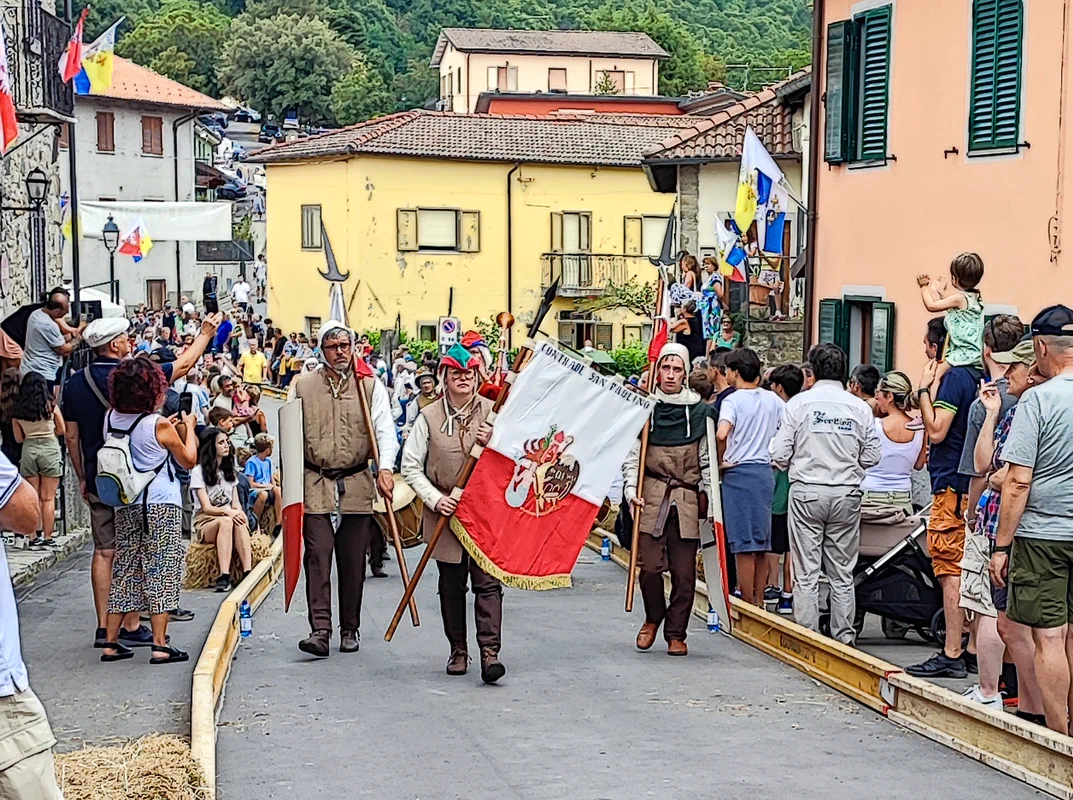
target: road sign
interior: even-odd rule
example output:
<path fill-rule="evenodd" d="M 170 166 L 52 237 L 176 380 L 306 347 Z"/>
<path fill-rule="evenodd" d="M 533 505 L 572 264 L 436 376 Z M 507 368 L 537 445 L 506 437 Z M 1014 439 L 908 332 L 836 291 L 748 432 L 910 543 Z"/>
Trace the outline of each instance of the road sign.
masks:
<path fill-rule="evenodd" d="M 441 352 L 445 351 L 455 344 L 459 342 L 461 325 L 459 319 L 449 316 L 439 317 L 438 330 L 438 341 Z"/>

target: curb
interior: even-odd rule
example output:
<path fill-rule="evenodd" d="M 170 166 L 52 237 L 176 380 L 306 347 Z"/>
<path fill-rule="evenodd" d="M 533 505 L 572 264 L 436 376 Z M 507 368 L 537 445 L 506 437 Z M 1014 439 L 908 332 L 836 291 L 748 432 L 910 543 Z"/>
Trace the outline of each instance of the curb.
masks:
<path fill-rule="evenodd" d="M 734 623 L 731 635 L 874 710 L 903 727 L 957 751 L 1054 797 L 1073 800 L 1073 738 L 967 701 L 962 696 L 924 680 L 909 676 L 899 667 L 818 634 L 784 618 L 730 597 L 730 610 Z M 708 604 L 707 586 L 697 581 L 693 615 L 706 619 Z M 612 541 L 611 560 L 624 569 L 628 568 L 629 552 Z M 585 546 L 600 553 L 603 534 L 590 533 Z M 663 575 L 668 586 L 670 576 Z"/>
<path fill-rule="evenodd" d="M 49 569 L 67 560 L 80 551 L 91 538 L 91 532 L 89 528 L 79 528 L 70 531 L 65 537 L 57 535 L 56 539 L 65 539 L 62 548 L 43 555 L 39 558 L 17 569 L 11 576 L 13 586 L 16 590 L 32 582 Z M 21 553 L 27 551 L 9 550 L 7 555 L 9 563 L 15 560 Z"/>
<path fill-rule="evenodd" d="M 239 610 L 243 600 L 248 600 L 254 613 L 268 595 L 282 571 L 282 534 L 273 543 L 268 557 L 261 560 L 238 586 L 227 595 L 217 613 L 193 672 L 191 695 L 191 752 L 204 775 L 206 800 L 213 800 L 216 796 L 216 717 L 226 682 L 240 638 L 239 623 Z"/>

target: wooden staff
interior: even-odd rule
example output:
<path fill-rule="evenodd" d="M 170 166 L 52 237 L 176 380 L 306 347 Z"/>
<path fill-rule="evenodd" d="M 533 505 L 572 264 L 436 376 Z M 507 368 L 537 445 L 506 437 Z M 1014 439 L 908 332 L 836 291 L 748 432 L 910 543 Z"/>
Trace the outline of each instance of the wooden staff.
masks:
<path fill-rule="evenodd" d="M 400 622 L 406 603 L 410 600 L 434 550 L 450 519 L 450 516 L 441 516 L 398 606 L 384 637 L 386 641 L 390 642 Z M 556 279 L 546 292 L 529 329 L 528 335 L 530 342 L 535 335 L 558 293 L 559 279 Z M 470 452 L 449 496 L 458 501 L 477 464 L 477 458 Z M 494 419 L 506 400 L 510 382 L 505 380 L 489 415 L 485 420 Z M 525 345 L 521 347 L 511 366 L 511 373 L 517 373 L 521 368 L 532 351 L 529 346 Z M 513 323 L 513 316 L 505 326 L 509 328 Z"/>
<path fill-rule="evenodd" d="M 391 497 L 386 497 L 385 501 L 388 523 L 399 567 L 401 579 L 405 587 L 410 582 L 396 516 Z M 370 435 L 372 456 L 378 470 L 386 467 L 380 461 L 379 451 L 371 416 L 368 400 L 362 385 L 362 378 L 358 375 L 358 391 L 363 418 Z M 409 608 L 413 626 L 418 627 L 420 623 L 416 601 L 411 595 L 409 599 Z"/>
<path fill-rule="evenodd" d="M 627 584 L 625 602 L 625 611 L 629 613 L 633 611 L 633 606 L 638 563 L 638 546 L 641 509 L 635 506 L 631 510 L 633 521 Z M 650 416 L 642 428 L 639 454 L 636 496 L 641 498 L 651 421 Z M 655 321 L 663 312 L 662 308 L 665 285 L 662 271 L 657 286 Z M 649 393 L 655 383 L 655 368 L 658 352 L 655 359 L 650 358 L 648 371 L 643 388 Z M 670 335 L 668 323 L 668 340 Z"/>

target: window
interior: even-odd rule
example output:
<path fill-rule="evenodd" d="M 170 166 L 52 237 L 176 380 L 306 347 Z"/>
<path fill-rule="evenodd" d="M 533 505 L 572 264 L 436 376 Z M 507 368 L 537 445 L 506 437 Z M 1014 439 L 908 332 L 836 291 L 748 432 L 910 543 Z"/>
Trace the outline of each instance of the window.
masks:
<path fill-rule="evenodd" d="M 549 68 L 548 73 L 548 92 L 567 92 L 567 70 L 564 68 Z"/>
<path fill-rule="evenodd" d="M 891 18 L 891 6 L 883 6 L 860 14 L 852 20 L 832 23 L 828 26 L 827 85 L 825 108 L 825 160 L 829 163 L 852 161 L 884 161 L 887 156 L 887 145 Z"/>
<path fill-rule="evenodd" d="M 401 252 L 422 250 L 476 252 L 480 251 L 480 212 L 449 209 L 420 208 L 416 209 L 398 209 L 397 214 L 397 247 Z"/>
<path fill-rule="evenodd" d="M 663 216 L 629 216 L 624 218 L 624 233 L 623 252 L 626 255 L 660 256 L 665 238 L 669 217 Z"/>
<path fill-rule="evenodd" d="M 321 317 L 316 317 L 306 316 L 305 318 L 307 335 L 312 339 L 316 339 L 319 333 L 319 330 L 321 326 Z"/>
<path fill-rule="evenodd" d="M 488 67 L 488 89 L 503 92 L 513 92 L 518 90 L 518 68 L 514 66 L 505 65 L 507 66 L 494 66 Z"/>
<path fill-rule="evenodd" d="M 438 322 L 418 322 L 417 328 L 419 341 L 426 341 L 433 342 L 437 341 L 438 331 Z"/>
<path fill-rule="evenodd" d="M 97 152 L 115 153 L 114 128 L 114 114 L 111 112 L 96 112 L 97 136 Z"/>
<path fill-rule="evenodd" d="M 551 212 L 551 251 L 558 253 L 591 253 L 591 212 Z"/>
<path fill-rule="evenodd" d="M 59 125 L 57 138 L 58 146 L 62 149 L 67 149 L 69 145 L 69 123 L 63 123 Z"/>
<path fill-rule="evenodd" d="M 892 370 L 894 362 L 895 310 L 894 304 L 870 297 L 850 297 L 840 299 L 824 299 L 819 302 L 819 342 L 836 344 L 846 352 L 849 370 L 863 363 L 873 364 L 882 372 Z"/>
<path fill-rule="evenodd" d="M 1023 0 L 973 0 L 971 97 L 969 123 L 969 152 L 1017 147 L 1019 138 L 1023 24 Z"/>
<path fill-rule="evenodd" d="M 321 218 L 321 205 L 301 205 L 301 245 L 303 250 L 318 250 L 322 249 L 321 230 L 322 225 Z"/>
<path fill-rule="evenodd" d="M 141 116 L 142 132 L 142 150 L 143 154 L 154 155 L 163 155 L 163 136 L 162 125 L 163 121 L 161 117 L 153 116 Z"/>
<path fill-rule="evenodd" d="M 588 343 L 597 349 L 608 351 L 613 350 L 613 324 L 596 321 L 592 316 L 592 312 L 571 312 L 563 311 L 557 323 L 557 336 L 560 342 L 573 349 L 580 350 Z"/>
<path fill-rule="evenodd" d="M 167 298 L 166 285 L 166 281 L 161 279 L 146 280 L 146 303 L 150 309 L 163 309 Z"/>
<path fill-rule="evenodd" d="M 629 325 L 623 324 L 622 329 L 623 335 L 622 342 L 623 346 L 627 346 L 631 344 L 639 344 L 643 342 L 641 325 Z"/>
<path fill-rule="evenodd" d="M 625 92 L 626 86 L 626 72 L 619 70 L 601 70 L 596 72 L 596 81 L 595 92 L 598 94 L 621 94 Z"/>

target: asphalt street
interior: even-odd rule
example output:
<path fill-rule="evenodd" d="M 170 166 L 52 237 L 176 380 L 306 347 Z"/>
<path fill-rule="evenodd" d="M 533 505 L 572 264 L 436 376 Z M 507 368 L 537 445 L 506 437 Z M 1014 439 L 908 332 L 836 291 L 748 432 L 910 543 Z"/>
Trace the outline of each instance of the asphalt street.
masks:
<path fill-rule="evenodd" d="M 754 649 L 692 623 L 689 658 L 669 659 L 661 639 L 649 653 L 636 653 L 632 643 L 642 615 L 622 612 L 623 571 L 585 550 L 574 573 L 574 589 L 543 593 L 510 591 L 506 594 L 503 660 L 509 672 L 497 687 L 482 686 L 477 667 L 464 677 L 449 677 L 442 671 L 448 654 L 437 611 L 434 566 L 417 592 L 423 626 L 415 630 L 406 618 L 391 644 L 381 639 L 401 592 L 395 564 L 388 564 L 392 579 L 366 583 L 361 653 L 340 655 L 336 635 L 330 659 L 313 662 L 295 647 L 307 631 L 302 583 L 289 614 L 282 613 L 282 591 L 277 587 L 257 614 L 252 638 L 242 642 L 228 684 L 217 740 L 220 798 L 364 797 L 391 800 L 458 798 L 516 798 L 520 800 L 621 800 L 644 797 L 689 798 L 786 796 L 838 800 L 865 796 L 914 800 L 940 793 L 945 800 L 975 800 L 987 796 L 1018 800 L 1039 794 L 991 769 L 899 727 Z"/>

